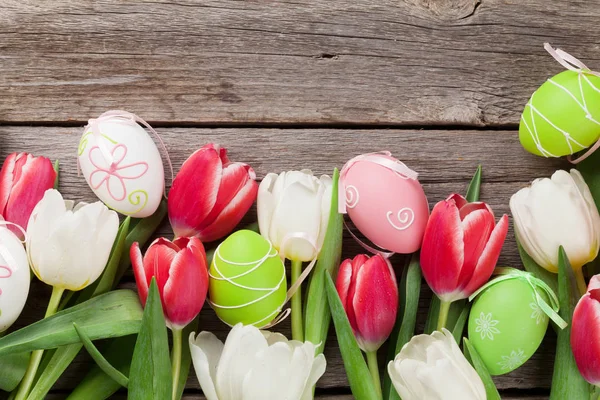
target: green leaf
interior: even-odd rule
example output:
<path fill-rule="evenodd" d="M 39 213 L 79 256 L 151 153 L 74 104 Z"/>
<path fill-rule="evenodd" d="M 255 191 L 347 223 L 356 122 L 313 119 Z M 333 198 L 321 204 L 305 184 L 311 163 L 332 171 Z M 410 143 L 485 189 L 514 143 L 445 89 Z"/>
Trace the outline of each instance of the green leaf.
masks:
<path fill-rule="evenodd" d="M 67 400 L 105 400 L 109 398 L 121 388 L 121 385 L 116 382 L 95 364 L 90 371 L 68 397 Z M 108 342 L 103 352 L 104 357 L 116 369 L 125 375 L 129 375 L 130 371 L 131 361 L 137 337 L 134 335 L 130 335 L 117 338 Z"/>
<path fill-rule="evenodd" d="M 119 371 L 112 366 L 102 355 L 94 345 L 87 335 L 80 329 L 76 323 L 72 323 L 83 345 L 86 349 L 92 358 L 101 369 L 114 380 L 122 386 L 127 388 L 128 384 L 128 378 Z"/>
<path fill-rule="evenodd" d="M 422 277 L 419 261 L 419 253 L 417 252 L 411 256 L 411 260 L 408 266 L 404 268 L 399 287 L 400 291 L 400 304 L 394 329 L 390 337 L 386 365 L 395 358 L 405 344 L 409 342 L 414 335 L 419 301 Z M 391 400 L 399 400 L 400 398 L 393 386 L 390 379 L 389 374 L 385 373 L 383 385 L 383 398 Z"/>
<path fill-rule="evenodd" d="M 557 331 L 557 343 L 554 368 L 551 389 L 550 400 L 579 399 L 589 399 L 592 392 L 592 388 L 583 378 L 579 372 L 571 349 L 570 340 L 570 327 Z M 559 253 L 558 292 L 560 307 L 559 313 L 562 319 L 571 324 L 573 312 L 578 300 L 576 284 L 571 266 L 563 247 L 561 245 Z"/>
<path fill-rule="evenodd" d="M 334 324 L 337 338 L 345 369 L 352 393 L 357 400 L 378 400 L 375 387 L 368 368 L 354 335 L 346 314 L 331 277 L 327 271 L 323 271 L 328 301 Z"/>
<path fill-rule="evenodd" d="M 337 269 L 340 263 L 341 257 L 343 233 L 343 215 L 338 212 L 338 195 L 339 173 L 336 167 L 333 174 L 333 179 L 332 194 L 328 224 L 324 242 L 315 269 L 311 275 L 307 291 L 307 299 L 305 305 L 305 340 L 321 345 L 317 348 L 317 354 L 322 353 L 325 345 L 331 320 L 331 314 L 327 302 L 327 296 L 325 288 L 325 270 L 331 276 L 335 277 L 337 274 Z"/>
<path fill-rule="evenodd" d="M 479 201 L 481 183 L 482 175 L 482 168 L 480 164 L 477 168 L 475 173 L 467 189 L 466 195 L 465 197 L 468 202 L 474 202 Z"/>
<path fill-rule="evenodd" d="M 600 152 L 596 151 L 587 158 L 581 162 L 576 165 L 576 169 L 580 172 L 589 188 L 596 205 L 600 211 Z"/>
<path fill-rule="evenodd" d="M 167 214 L 167 203 L 165 199 L 163 199 L 154 214 L 146 218 L 136 220 L 132 220 L 133 227 L 127 236 L 125 244 L 125 249 L 127 249 L 120 261 L 113 283 L 113 289 L 117 286 L 123 276 L 132 263 L 129 256 L 129 250 L 134 242 L 138 242 L 141 245 L 146 243 L 152 236 Z"/>
<path fill-rule="evenodd" d="M 142 317 L 142 311 L 137 294 L 130 290 L 117 290 L 94 298 L 83 303 L 62 311 L 12 333 L 0 339 L 0 356 L 25 352 L 41 349 L 48 349 L 79 342 L 79 338 L 72 324 L 76 321 L 92 340 L 115 337 L 136 333 L 139 331 Z"/>
<path fill-rule="evenodd" d="M 18 353 L 0 357 L 0 390 L 10 392 L 16 388 L 24 376 L 28 366 L 30 357 L 30 353 L 27 352 L 23 353 Z"/>
<path fill-rule="evenodd" d="M 465 299 L 457 303 L 464 302 L 463 306 L 458 305 L 461 312 L 457 317 L 456 320 L 451 323 L 453 327 L 451 332 L 457 343 L 460 343 L 469 315 L 471 307 L 471 303 L 470 303 Z"/>
<path fill-rule="evenodd" d="M 135 347 L 131 364 L 131 368 L 128 395 L 128 400 L 163 400 L 172 398 L 172 381 L 168 339 L 166 326 L 159 293 L 155 278 L 152 278 L 141 327 Z"/>
<path fill-rule="evenodd" d="M 74 343 L 69 345 L 59 347 L 52 352 L 45 353 L 40 368 L 43 370 L 37 379 L 33 388 L 28 397 L 28 400 L 43 400 L 54 384 L 78 354 L 83 346 L 81 343 Z"/>
<path fill-rule="evenodd" d="M 452 332 L 462 332 L 459 326 L 455 326 L 457 321 L 461 321 L 460 317 L 464 315 L 464 310 L 468 303 L 465 299 L 464 301 L 453 302 L 450 307 L 446 328 Z M 440 301 L 438 297 L 434 295 L 430 303 L 427 319 L 426 321 L 424 334 L 430 334 L 436 330 L 440 306 Z M 479 164 L 473 177 L 468 186 L 465 197 L 468 202 L 474 202 L 479 201 L 482 176 L 482 168 Z M 457 343 L 460 343 L 460 338 L 463 334 L 459 334 L 459 337 L 455 336 Z"/>
<path fill-rule="evenodd" d="M 58 190 L 59 184 L 59 174 L 60 176 L 59 168 L 60 164 L 58 159 L 54 162 L 53 166 L 53 170 L 54 169 L 56 173 L 56 177 L 55 179 L 53 188 L 56 190 Z"/>
<path fill-rule="evenodd" d="M 463 338 L 464 348 L 464 355 L 474 368 L 480 377 L 484 385 L 486 392 L 486 400 L 502 400 L 491 376 L 484 363 L 475 349 L 470 343 L 467 338 Z"/>
<path fill-rule="evenodd" d="M 521 259 L 525 270 L 531 273 L 536 277 L 540 279 L 546 283 L 554 292 L 554 293 L 558 293 L 558 278 L 557 274 L 552 273 L 537 264 L 527 253 L 522 246 L 518 237 L 515 232 L 515 237 Z"/>

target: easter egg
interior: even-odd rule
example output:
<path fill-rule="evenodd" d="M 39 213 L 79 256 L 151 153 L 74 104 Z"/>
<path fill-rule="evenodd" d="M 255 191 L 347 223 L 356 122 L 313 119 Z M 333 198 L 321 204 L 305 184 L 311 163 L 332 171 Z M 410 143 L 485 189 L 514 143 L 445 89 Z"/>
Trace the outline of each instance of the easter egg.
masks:
<path fill-rule="evenodd" d="M 29 292 L 30 284 L 30 271 L 26 253 L 24 248 L 18 237 L 7 228 L 1 227 L 0 230 L 0 332 L 5 331 L 14 323 L 21 313 L 25 304 Z"/>
<path fill-rule="evenodd" d="M 373 154 L 358 157 L 346 164 L 343 171 L 344 175 L 340 185 L 345 192 L 346 208 L 349 217 L 360 232 L 377 246 L 399 253 L 407 254 L 417 251 L 420 247 L 429 215 L 429 207 L 427 199 L 419 181 L 389 167 L 389 163 L 399 166 L 407 173 L 416 174 L 391 156 L 383 154 Z"/>
<path fill-rule="evenodd" d="M 533 288 L 525 279 L 515 278 L 501 281 L 488 287 L 477 297 L 472 306 L 468 323 L 468 331 L 469 339 L 481 357 L 491 375 L 501 375 L 511 372 L 526 362 L 535 352 L 543 340 L 549 320 L 536 301 L 536 296 Z M 547 300 L 545 293 L 538 292 L 543 299 Z"/>
<path fill-rule="evenodd" d="M 519 131 L 520 142 L 526 150 L 534 154 L 547 157 L 558 157 L 575 153 L 587 148 L 600 138 L 600 77 L 587 73 L 568 70 L 558 74 L 549 79 L 533 93 L 523 112 L 520 122 Z"/>
<path fill-rule="evenodd" d="M 260 328 L 266 326 L 278 316 L 286 302 L 287 284 L 284 264 L 276 250 L 269 241 L 257 233 L 249 230 L 241 230 L 230 235 L 216 250 L 209 271 L 209 297 L 211 304 L 217 315 L 221 320 L 231 326 L 240 323 L 247 325 L 253 325 Z"/>
<path fill-rule="evenodd" d="M 78 159 L 81 170 L 87 182 L 98 198 L 110 208 L 125 215 L 141 218 L 151 215 L 157 210 L 164 192 L 164 170 L 160 153 L 154 142 L 145 129 L 138 124 L 131 113 L 115 114 L 110 112 L 90 121 L 81 138 L 78 151 Z"/>

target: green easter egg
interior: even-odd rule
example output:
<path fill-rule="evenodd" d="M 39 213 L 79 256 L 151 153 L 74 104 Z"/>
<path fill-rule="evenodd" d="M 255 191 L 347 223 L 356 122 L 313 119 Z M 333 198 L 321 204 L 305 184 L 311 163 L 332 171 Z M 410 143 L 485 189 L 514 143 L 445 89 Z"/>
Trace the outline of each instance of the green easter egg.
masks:
<path fill-rule="evenodd" d="M 501 375 L 512 371 L 524 364 L 535 352 L 543 340 L 549 321 L 548 317 L 539 307 L 535 299 L 535 291 L 525 279 L 515 278 L 501 281 L 484 290 L 474 301 L 469 317 L 468 328 L 469 339 L 481 357 L 491 375 Z M 545 293 L 538 292 L 543 299 L 547 300 Z"/>
<path fill-rule="evenodd" d="M 284 265 L 277 252 L 267 240 L 257 233 L 249 230 L 241 230 L 230 235 L 218 248 L 215 254 L 209 270 L 209 297 L 213 308 L 220 319 L 231 326 L 241 322 L 245 325 L 253 325 L 259 327 L 264 327 L 277 317 L 286 301 L 287 285 Z"/>
<path fill-rule="evenodd" d="M 549 79 L 533 93 L 522 114 L 519 129 L 520 142 L 526 150 L 534 154 L 549 157 L 558 157 L 575 153 L 588 147 L 600 138 L 600 77 L 590 74 L 566 70 Z"/>

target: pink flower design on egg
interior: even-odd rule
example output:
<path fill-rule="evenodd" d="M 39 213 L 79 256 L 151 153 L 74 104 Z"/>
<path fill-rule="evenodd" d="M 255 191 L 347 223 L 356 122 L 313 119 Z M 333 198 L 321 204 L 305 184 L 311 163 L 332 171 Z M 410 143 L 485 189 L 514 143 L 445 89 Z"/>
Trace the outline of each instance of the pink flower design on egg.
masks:
<path fill-rule="evenodd" d="M 93 189 L 97 191 L 104 183 L 109 194 L 115 201 L 123 201 L 127 195 L 127 190 L 125 180 L 134 180 L 140 178 L 148 171 L 149 167 L 146 162 L 139 162 L 128 164 L 122 164 L 128 152 L 127 146 L 123 144 L 115 145 L 110 153 L 112 161 L 105 155 L 99 146 L 95 146 L 90 149 L 89 156 L 90 162 L 96 169 L 90 173 L 90 183 Z"/>
<path fill-rule="evenodd" d="M 0 278 L 10 278 L 12 275 L 12 271 L 8 266 L 0 265 Z M 2 291 L 0 287 L 0 296 L 2 293 Z"/>

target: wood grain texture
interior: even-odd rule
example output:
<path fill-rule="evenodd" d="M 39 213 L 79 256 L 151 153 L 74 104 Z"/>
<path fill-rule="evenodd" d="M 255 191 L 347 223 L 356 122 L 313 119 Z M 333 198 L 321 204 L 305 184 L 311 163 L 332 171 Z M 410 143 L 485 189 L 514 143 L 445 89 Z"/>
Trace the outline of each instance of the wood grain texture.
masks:
<path fill-rule="evenodd" d="M 341 167 L 347 159 L 362 152 L 388 149 L 417 171 L 432 205 L 452 192 L 463 192 L 477 165 L 484 165 L 484 183 L 482 187 L 482 199 L 490 204 L 498 215 L 508 212 L 508 200 L 513 193 L 536 177 L 548 176 L 557 168 L 567 166 L 559 160 L 546 160 L 526 154 L 521 148 L 515 131 L 360 130 L 332 129 L 202 129 L 166 128 L 159 131 L 169 149 L 176 171 L 188 155 L 207 142 L 218 142 L 228 148 L 231 160 L 249 162 L 255 169 L 259 178 L 269 172 L 310 167 L 318 174 L 329 173 L 335 167 Z M 15 127 L 0 126 L 0 158 L 14 151 L 26 151 L 61 160 L 61 190 L 67 199 L 94 201 L 94 196 L 82 177 L 77 175 L 75 154 L 82 128 Z M 495 379 L 500 389 L 549 388 L 551 380 L 555 335 L 551 331 L 536 355 L 516 372 Z M 335 337 L 331 333 L 326 351 L 328 370 L 318 385 L 322 388 L 335 388 L 348 387 Z M 42 283 L 37 283 L 26 309 L 17 326 L 23 326 L 42 317 L 49 293 Z M 66 390 L 71 389 L 81 378 L 90 365 L 88 357 L 79 357 L 55 388 Z M 207 306 L 201 314 L 201 329 L 214 331 L 221 339 L 225 338 L 228 328 L 217 319 Z M 500 260 L 501 265 L 519 266 L 520 262 L 511 232 Z M 428 289 L 424 289 L 419 312 L 418 329 L 422 332 L 431 293 Z M 348 237 L 345 242 L 344 255 L 350 257 L 363 250 Z M 159 230 L 159 235 L 172 236 L 166 222 Z M 393 263 L 398 270 L 404 264 L 401 256 L 394 256 Z M 289 320 L 277 328 L 289 335 Z M 196 378 L 190 377 L 189 388 L 199 388 Z M 127 276 L 124 287 L 134 288 L 131 276 Z M 245 221 L 250 222 L 257 217 L 252 209 Z"/>
<path fill-rule="evenodd" d="M 363 0 L 351 2 L 344 0 L 315 1 L 307 0 L 259 1 L 219 0 L 136 1 L 128 0 L 58 0 L 41 4 L 36 0 L 3 0 L 0 5 L 0 121 L 84 121 L 112 108 L 125 108 L 148 120 L 182 124 L 357 124 L 420 125 L 443 124 L 479 126 L 517 124 L 523 107 L 531 93 L 550 76 L 563 70 L 543 49 L 542 44 L 547 40 L 587 62 L 590 67 L 600 68 L 600 53 L 596 33 L 600 9 L 598 0 Z"/>

